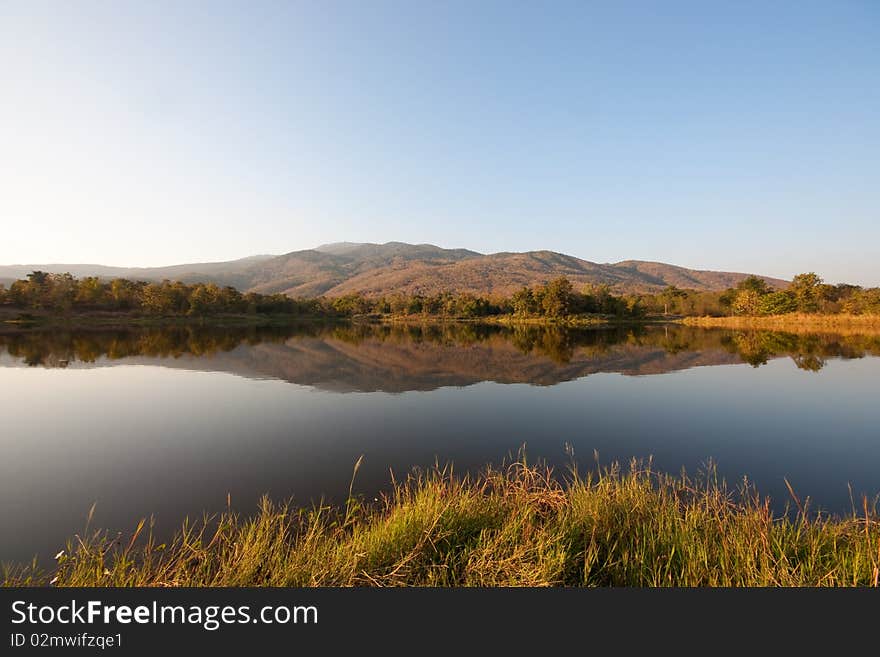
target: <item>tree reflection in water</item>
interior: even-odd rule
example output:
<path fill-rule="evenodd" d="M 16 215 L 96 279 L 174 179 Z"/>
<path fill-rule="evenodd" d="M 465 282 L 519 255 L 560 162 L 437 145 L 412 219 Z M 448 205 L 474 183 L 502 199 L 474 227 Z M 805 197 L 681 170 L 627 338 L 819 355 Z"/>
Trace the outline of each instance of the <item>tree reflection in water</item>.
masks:
<path fill-rule="evenodd" d="M 433 352 L 438 367 L 456 360 L 455 352 L 461 352 L 461 359 L 479 361 L 478 354 L 489 354 L 487 362 L 515 361 L 552 363 L 562 369 L 574 363 L 609 361 L 613 366 L 592 371 L 626 371 L 626 357 L 643 367 L 650 360 L 657 369 L 633 373 L 655 373 L 688 367 L 689 357 L 700 353 L 705 361 L 693 364 L 714 364 L 707 354 L 715 354 L 715 364 L 742 362 L 758 367 L 776 358 L 789 356 L 799 369 L 818 372 L 830 358 L 857 358 L 880 355 L 880 336 L 861 334 L 805 333 L 759 330 L 707 329 L 677 325 L 635 325 L 589 328 L 569 328 L 551 325 L 502 326 L 473 323 L 418 324 L 331 324 L 307 323 L 288 326 L 234 327 L 177 326 L 148 328 L 8 331 L 0 334 L 0 353 L 31 367 L 66 367 L 73 363 L 90 364 L 139 357 L 170 359 L 211 357 L 245 347 L 277 345 L 294 349 L 305 344 L 322 343 L 351 358 L 354 352 L 344 347 L 384 352 L 392 362 L 396 353 L 418 353 L 425 358 Z"/>

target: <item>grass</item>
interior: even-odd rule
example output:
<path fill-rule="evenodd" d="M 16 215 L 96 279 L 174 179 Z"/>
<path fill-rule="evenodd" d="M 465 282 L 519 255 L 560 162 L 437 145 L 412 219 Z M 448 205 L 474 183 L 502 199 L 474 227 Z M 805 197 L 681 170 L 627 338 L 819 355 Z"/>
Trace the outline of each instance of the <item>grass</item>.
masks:
<path fill-rule="evenodd" d="M 513 326 L 530 325 L 552 325 L 570 327 L 587 327 L 599 325 L 638 324 L 667 322 L 666 318 L 650 317 L 621 317 L 613 315 L 592 314 L 586 315 L 569 315 L 560 317 L 530 316 L 522 316 L 509 314 L 483 318 L 486 323 L 490 323 Z"/>
<path fill-rule="evenodd" d="M 369 505 L 352 497 L 340 508 L 321 505 L 306 510 L 264 499 L 256 516 L 245 518 L 232 511 L 185 525 L 168 544 L 157 544 L 143 519 L 130 536 L 111 536 L 104 532 L 87 532 L 70 541 L 52 570 L 42 571 L 36 566 L 6 567 L 1 577 L 5 585 L 108 586 L 869 586 L 877 587 L 880 566 L 880 526 L 876 504 L 864 499 L 847 518 L 814 513 L 792 492 L 792 513 L 774 516 L 767 501 L 746 484 L 733 493 L 712 475 L 698 481 L 659 474 L 634 462 L 627 471 L 613 465 L 597 475 L 579 476 L 574 470 L 560 482 L 546 467 L 528 465 L 522 460 L 500 469 L 488 469 L 476 477 L 456 476 L 450 468 L 438 468 L 394 484 L 392 491 Z"/>
<path fill-rule="evenodd" d="M 424 315 L 420 314 L 406 315 L 385 314 L 355 315 L 352 320 L 394 324 L 473 324 L 515 326 L 560 326 L 570 328 L 612 325 L 633 325 L 673 323 L 678 317 L 655 316 L 637 317 L 593 314 L 587 315 L 570 315 L 559 317 L 535 316 L 523 316 L 511 314 L 491 315 L 475 317 L 465 317 L 438 315 Z"/>
<path fill-rule="evenodd" d="M 789 331 L 814 331 L 824 329 L 840 332 L 849 330 L 859 332 L 880 330 L 880 315 L 857 315 L 841 313 L 835 314 L 823 314 L 789 313 L 789 314 L 765 316 L 703 317 L 684 317 L 681 322 L 690 326 L 756 329 L 783 329 Z"/>

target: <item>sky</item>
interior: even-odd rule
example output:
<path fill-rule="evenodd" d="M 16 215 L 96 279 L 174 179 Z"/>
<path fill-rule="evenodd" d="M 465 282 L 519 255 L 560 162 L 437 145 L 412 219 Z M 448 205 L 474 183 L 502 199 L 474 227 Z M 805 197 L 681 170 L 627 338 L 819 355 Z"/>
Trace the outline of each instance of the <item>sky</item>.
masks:
<path fill-rule="evenodd" d="M 786 278 L 814 270 L 828 281 L 880 285 L 880 4 L 876 0 L 689 2 L 356 1 L 352 2 L 59 2 L 0 0 L 0 264 L 68 262 L 150 266 L 284 253 L 337 241 L 405 241 L 489 252 L 551 249 L 601 263 L 642 258 L 693 267 L 753 272 Z"/>

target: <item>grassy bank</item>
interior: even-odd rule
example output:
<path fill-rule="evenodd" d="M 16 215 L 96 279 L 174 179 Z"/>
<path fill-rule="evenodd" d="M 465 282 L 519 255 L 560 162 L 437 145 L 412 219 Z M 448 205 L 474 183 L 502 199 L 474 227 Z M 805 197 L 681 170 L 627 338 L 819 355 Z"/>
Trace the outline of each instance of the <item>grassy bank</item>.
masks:
<path fill-rule="evenodd" d="M 520 317 L 509 315 L 467 318 L 436 316 L 405 316 L 385 315 L 372 319 L 381 323 L 396 324 L 440 324 L 447 323 L 497 325 L 506 326 L 555 326 L 574 327 L 603 326 L 611 323 L 608 319 L 600 317 L 569 317 L 557 318 L 535 317 Z"/>
<path fill-rule="evenodd" d="M 498 324 L 508 326 L 537 325 L 552 325 L 570 327 L 586 327 L 608 325 L 647 324 L 648 323 L 666 323 L 671 320 L 661 317 L 620 317 L 612 315 L 604 315 L 595 314 L 591 315 L 572 315 L 555 318 L 543 317 L 533 317 L 513 315 L 503 315 L 486 318 L 486 323 Z"/>
<path fill-rule="evenodd" d="M 52 314 L 40 312 L 28 313 L 0 313 L 0 329 L 56 329 L 63 330 L 100 328 L 109 329 L 132 327 L 201 326 L 222 328 L 227 327 L 258 326 L 279 326 L 302 322 L 326 322 L 343 321 L 338 318 L 297 314 L 223 314 L 200 316 L 153 316 L 134 313 L 97 311 L 88 313 Z"/>
<path fill-rule="evenodd" d="M 793 331 L 819 331 L 824 330 L 831 331 L 854 330 L 880 330 L 880 315 L 822 314 L 789 313 L 791 314 L 764 316 L 702 317 L 686 317 L 681 320 L 684 324 L 693 326 L 744 329 L 763 329 Z"/>
<path fill-rule="evenodd" d="M 678 318 L 672 317 L 654 316 L 637 318 L 608 315 L 573 315 L 558 317 L 506 315 L 493 315 L 477 317 L 460 317 L 436 315 L 409 315 L 373 314 L 356 316 L 354 320 L 378 323 L 399 324 L 436 324 L 451 323 L 511 326 L 558 326 L 575 328 L 613 325 L 658 324 L 675 322 Z"/>
<path fill-rule="evenodd" d="M 168 545 L 157 545 L 142 521 L 132 536 L 118 537 L 99 532 L 74 538 L 57 558 L 57 568 L 46 573 L 31 568 L 7 568 L 2 576 L 5 585 L 114 586 L 500 586 L 505 585 L 678 586 L 877 586 L 880 563 L 880 524 L 875 505 L 864 499 L 848 518 L 812 514 L 803 501 L 792 495 L 793 514 L 774 518 L 766 501 L 747 489 L 733 496 L 713 478 L 700 483 L 661 475 L 634 466 L 625 473 L 613 467 L 598 476 L 572 476 L 560 484 L 547 470 L 516 463 L 502 470 L 489 470 L 477 478 L 456 477 L 448 470 L 439 470 L 398 483 L 389 495 L 368 505 L 351 499 L 343 508 L 319 507 L 306 510 L 265 500 L 256 516 L 246 519 L 231 511 L 184 527 Z"/>

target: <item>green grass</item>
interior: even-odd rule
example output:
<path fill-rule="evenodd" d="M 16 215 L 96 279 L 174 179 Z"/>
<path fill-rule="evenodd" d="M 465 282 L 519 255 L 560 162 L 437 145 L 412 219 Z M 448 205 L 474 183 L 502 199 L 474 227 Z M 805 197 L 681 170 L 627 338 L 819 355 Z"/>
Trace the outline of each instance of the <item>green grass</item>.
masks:
<path fill-rule="evenodd" d="M 232 511 L 184 525 L 169 544 L 157 544 L 143 520 L 131 536 L 118 537 L 102 532 L 88 532 L 71 540 L 52 570 L 41 571 L 35 566 L 6 568 L 1 577 L 5 585 L 104 586 L 806 586 L 877 586 L 880 563 L 880 528 L 876 504 L 863 499 L 846 518 L 814 513 L 792 493 L 792 513 L 774 517 L 767 502 L 745 484 L 732 493 L 712 475 L 699 481 L 659 474 L 633 463 L 628 471 L 612 466 L 598 475 L 578 476 L 574 471 L 560 483 L 548 469 L 519 462 L 472 477 L 458 477 L 448 467 L 413 476 L 370 504 L 352 498 L 343 507 L 318 506 L 306 510 L 264 499 L 255 516 L 245 518 Z"/>

